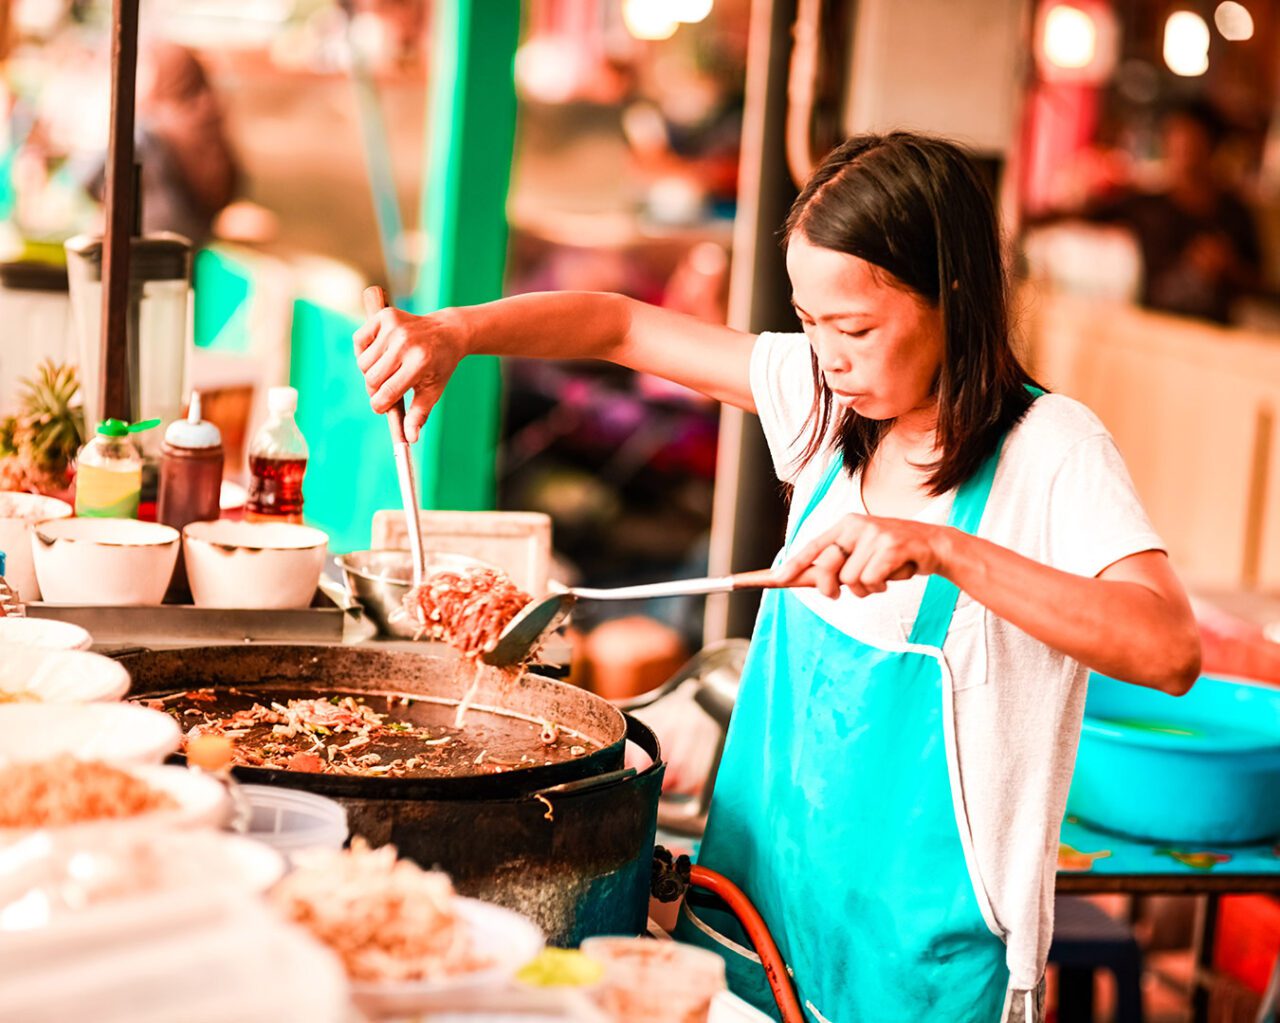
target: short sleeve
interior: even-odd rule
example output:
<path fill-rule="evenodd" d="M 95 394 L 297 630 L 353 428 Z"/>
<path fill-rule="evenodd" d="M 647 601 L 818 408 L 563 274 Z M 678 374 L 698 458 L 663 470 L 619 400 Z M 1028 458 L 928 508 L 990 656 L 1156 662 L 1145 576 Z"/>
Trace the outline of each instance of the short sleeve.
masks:
<path fill-rule="evenodd" d="M 1050 492 L 1048 532 L 1049 561 L 1053 567 L 1082 576 L 1093 577 L 1119 560 L 1144 551 L 1166 549 L 1142 506 L 1122 457 L 1109 434 L 1097 434 L 1080 440 L 1069 450 L 1054 476 Z"/>
<path fill-rule="evenodd" d="M 809 344 L 804 334 L 761 333 L 754 344 L 750 366 L 750 383 L 753 397 L 778 478 L 793 484 L 800 470 L 799 457 L 807 445 L 808 435 L 807 425 L 814 402 L 815 392 Z"/>

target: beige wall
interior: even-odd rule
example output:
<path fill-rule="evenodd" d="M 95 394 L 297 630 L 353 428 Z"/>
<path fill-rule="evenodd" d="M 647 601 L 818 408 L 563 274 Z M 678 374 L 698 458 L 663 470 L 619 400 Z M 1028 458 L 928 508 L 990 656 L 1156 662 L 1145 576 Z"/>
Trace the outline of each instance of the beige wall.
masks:
<path fill-rule="evenodd" d="M 1127 462 L 1140 495 L 1185 579 L 1197 587 L 1280 591 L 1280 438 L 1275 436 L 1275 419 L 1280 407 L 1280 334 L 1223 329 L 1194 320 L 1146 312 L 1129 306 L 1029 290 L 1024 296 L 1023 324 L 1035 373 L 1046 385 L 1087 403 L 1111 430 Z"/>
<path fill-rule="evenodd" d="M 1012 142 L 1025 53 L 1026 0 L 858 0 L 846 122 L 848 132 L 905 128 L 936 132 L 959 139 L 985 153 L 1006 153 Z"/>

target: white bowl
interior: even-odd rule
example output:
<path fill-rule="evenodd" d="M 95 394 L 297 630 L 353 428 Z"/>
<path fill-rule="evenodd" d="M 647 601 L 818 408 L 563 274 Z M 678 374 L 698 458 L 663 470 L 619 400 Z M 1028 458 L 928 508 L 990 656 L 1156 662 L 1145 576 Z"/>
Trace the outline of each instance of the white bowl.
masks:
<path fill-rule="evenodd" d="M 14 644 L 60 650 L 88 650 L 92 644 L 92 637 L 85 629 L 71 623 L 56 620 L 25 617 L 0 617 L 0 649 L 7 649 L 10 644 Z"/>
<path fill-rule="evenodd" d="M 444 1011 L 455 1007 L 458 996 L 465 992 L 490 990 L 503 987 L 511 981 L 518 971 L 541 952 L 545 944 L 543 933 L 527 918 L 511 910 L 471 898 L 455 897 L 455 906 L 470 934 L 474 952 L 492 961 L 490 966 L 444 980 L 393 982 L 351 982 L 353 1000 L 360 1009 L 371 1016 L 399 1018 L 438 1009 Z"/>
<path fill-rule="evenodd" d="M 269 609 L 305 608 L 312 602 L 324 563 L 328 536 L 318 529 L 294 524 L 221 520 L 189 524 L 183 531 L 183 546 L 186 569 L 195 605 L 203 607 Z"/>
<path fill-rule="evenodd" d="M 66 755 L 82 760 L 98 760 L 117 765 L 156 764 L 179 748 L 181 733 L 178 723 L 167 713 L 128 703 L 51 704 L 39 703 L 14 703 L 0 706 L 0 764 L 33 762 Z"/>
<path fill-rule="evenodd" d="M 5 579 L 16 589 L 21 600 L 31 603 L 42 599 L 33 563 L 31 544 L 31 528 L 36 522 L 71 517 L 73 510 L 70 505 L 58 499 L 33 494 L 14 492 L 0 492 L 0 549 L 6 556 Z"/>
<path fill-rule="evenodd" d="M 51 925 L 79 930 L 94 929 L 96 915 L 113 917 L 127 904 L 142 899 L 204 894 L 215 888 L 225 893 L 264 894 L 282 878 L 287 867 L 282 855 L 261 843 L 239 835 L 208 829 L 172 830 L 160 827 L 136 827 L 88 830 L 78 825 L 35 831 L 9 845 L 0 845 L 0 907 L 6 907 L 5 896 L 17 890 L 56 892 L 58 897 L 30 906 L 30 912 L 5 912 L 0 908 L 0 934 L 29 931 Z"/>
<path fill-rule="evenodd" d="M 13 700 L 60 704 L 73 703 L 111 702 L 120 700 L 128 690 L 131 680 L 127 671 L 119 662 L 97 654 L 76 650 L 57 650 L 19 644 L 6 644 L 0 639 L 5 654 L 0 660 L 0 705 Z"/>
<path fill-rule="evenodd" d="M 180 536 L 177 530 L 165 525 L 129 519 L 97 518 L 74 518 L 40 522 L 34 527 L 31 541 L 35 570 L 46 603 L 120 606 L 161 604 L 178 558 Z"/>
<path fill-rule="evenodd" d="M 227 820 L 230 809 L 230 799 L 225 786 L 213 776 L 178 766 L 147 764 L 143 765 L 117 765 L 152 788 L 165 793 L 175 802 L 175 807 L 124 818 L 119 817 L 89 821 L 46 829 L 57 834 L 72 833 L 87 835 L 99 830 L 104 834 L 117 834 L 124 829 L 137 829 L 141 832 L 177 828 L 221 828 Z M 36 828 L 0 828 L 0 846 L 32 833 Z"/>

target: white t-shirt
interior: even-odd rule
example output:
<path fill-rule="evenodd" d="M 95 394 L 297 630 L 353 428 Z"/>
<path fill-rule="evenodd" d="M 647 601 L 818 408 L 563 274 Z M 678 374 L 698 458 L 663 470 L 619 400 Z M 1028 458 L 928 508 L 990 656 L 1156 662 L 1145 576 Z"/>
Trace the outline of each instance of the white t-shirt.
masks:
<path fill-rule="evenodd" d="M 942 651 L 954 694 L 953 794 L 959 819 L 967 815 L 966 853 L 979 901 L 994 919 L 992 928 L 1005 937 L 1012 990 L 1027 991 L 1039 984 L 1050 947 L 1059 830 L 1075 760 L 1086 689 L 1087 669 L 999 618 L 962 592 Z M 978 535 L 1059 570 L 1090 577 L 1133 553 L 1164 549 L 1137 498 L 1129 474 L 1111 438 L 1094 414 L 1074 399 L 1052 394 L 1037 399 L 1006 440 Z M 831 462 L 822 455 L 801 470 L 796 458 L 806 445 L 805 423 L 814 398 L 809 346 L 803 334 L 763 334 L 756 341 L 751 360 L 751 387 L 778 477 L 794 486 L 789 533 Z M 900 647 L 906 643 L 928 579 L 921 577 L 890 584 L 886 592 L 859 599 L 846 591 L 832 601 L 813 590 L 795 591 L 801 600 L 828 623 L 873 646 Z M 801 528 L 795 542 L 799 546 L 849 512 L 865 514 L 858 479 L 841 472 Z M 951 493 L 932 499 L 916 518 L 945 525 L 954 500 Z"/>

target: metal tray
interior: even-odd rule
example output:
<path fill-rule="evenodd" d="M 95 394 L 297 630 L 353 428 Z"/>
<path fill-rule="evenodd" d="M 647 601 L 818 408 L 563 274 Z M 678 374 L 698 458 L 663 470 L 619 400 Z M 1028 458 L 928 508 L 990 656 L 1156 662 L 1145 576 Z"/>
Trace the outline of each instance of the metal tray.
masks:
<path fill-rule="evenodd" d="M 338 643 L 343 639 L 345 611 L 319 588 L 308 608 L 281 610 L 217 609 L 178 604 L 134 606 L 98 606 L 33 602 L 26 605 L 27 614 L 34 618 L 56 619 L 73 623 L 89 631 L 96 647 L 139 646 L 150 647 L 257 642 Z"/>

